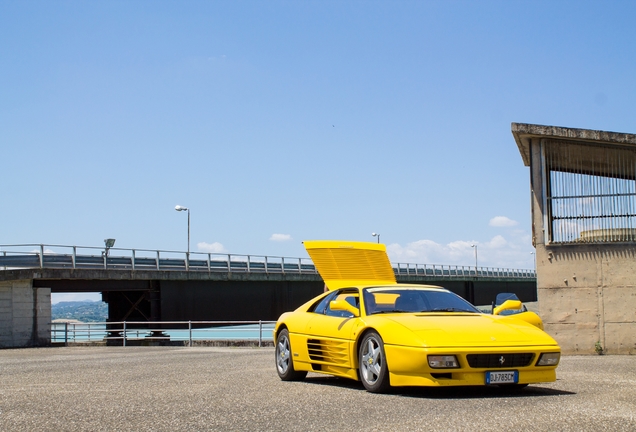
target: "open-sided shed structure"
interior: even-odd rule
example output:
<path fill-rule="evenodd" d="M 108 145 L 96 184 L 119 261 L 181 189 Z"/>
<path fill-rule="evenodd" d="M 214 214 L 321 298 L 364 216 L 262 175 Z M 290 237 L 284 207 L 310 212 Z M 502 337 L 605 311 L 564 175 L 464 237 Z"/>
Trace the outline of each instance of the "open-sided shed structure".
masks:
<path fill-rule="evenodd" d="M 525 165 L 530 167 L 533 242 L 536 248 L 538 296 L 540 311 L 548 332 L 556 338 L 566 353 L 593 353 L 602 349 L 608 353 L 636 354 L 636 134 L 630 134 L 529 124 L 512 123 L 512 131 Z"/>

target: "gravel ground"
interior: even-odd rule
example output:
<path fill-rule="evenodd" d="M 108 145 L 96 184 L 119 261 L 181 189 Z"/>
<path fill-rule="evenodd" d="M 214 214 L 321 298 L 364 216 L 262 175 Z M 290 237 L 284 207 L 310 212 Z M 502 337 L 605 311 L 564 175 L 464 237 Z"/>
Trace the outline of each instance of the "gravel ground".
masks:
<path fill-rule="evenodd" d="M 180 430 L 321 431 L 498 430 L 547 431 L 636 431 L 636 356 L 572 356 L 562 358 L 556 383 L 531 386 L 516 394 L 506 394 L 494 388 L 466 388 L 444 389 L 404 388 L 386 396 L 367 393 L 358 382 L 310 374 L 304 382 L 281 382 L 275 373 L 273 349 L 199 347 L 193 348 L 145 347 L 71 347 L 63 348 L 0 350 L 0 431 L 176 431 Z"/>

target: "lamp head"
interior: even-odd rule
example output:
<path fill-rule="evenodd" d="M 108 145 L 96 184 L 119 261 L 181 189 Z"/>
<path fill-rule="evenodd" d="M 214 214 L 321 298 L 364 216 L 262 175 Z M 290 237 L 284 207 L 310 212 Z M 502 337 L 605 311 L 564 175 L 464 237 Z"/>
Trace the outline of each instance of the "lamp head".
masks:
<path fill-rule="evenodd" d="M 188 208 L 178 205 L 176 207 L 175 205 L 175 210 L 178 211 L 187 211 L 188 209 Z"/>
<path fill-rule="evenodd" d="M 106 239 L 104 239 L 105 246 L 108 250 L 108 248 L 112 248 L 114 246 L 116 239 L 110 238 Z"/>

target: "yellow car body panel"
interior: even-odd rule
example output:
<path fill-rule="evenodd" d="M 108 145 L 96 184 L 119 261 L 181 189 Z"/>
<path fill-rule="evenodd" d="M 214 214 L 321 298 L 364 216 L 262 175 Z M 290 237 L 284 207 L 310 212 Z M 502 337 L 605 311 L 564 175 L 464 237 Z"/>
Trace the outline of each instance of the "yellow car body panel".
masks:
<path fill-rule="evenodd" d="M 531 324 L 544 331 L 544 326 L 542 321 L 540 317 L 535 313 L 531 311 L 526 311 L 518 314 L 510 315 L 505 316 L 511 316 L 518 320 L 522 320 Z"/>
<path fill-rule="evenodd" d="M 546 333 L 525 321 L 516 319 L 512 317 L 500 317 L 486 314 L 464 313 L 406 313 L 388 315 L 373 315 L 365 318 L 370 327 L 383 327 L 383 338 L 386 344 L 407 345 L 412 345 L 416 340 L 419 346 L 429 347 L 433 346 L 440 347 L 450 346 L 455 347 L 507 346 L 521 346 L 551 344 L 556 342 Z"/>
<path fill-rule="evenodd" d="M 555 340 L 543 331 L 540 318 L 531 311 L 509 315 L 493 315 L 481 313 L 468 303 L 441 287 L 418 285 L 398 284 L 388 276 L 386 268 L 373 272 L 364 272 L 364 266 L 374 266 L 376 262 L 388 263 L 385 249 L 374 243 L 352 242 L 314 242 L 305 244 L 318 270 L 330 289 L 291 312 L 283 313 L 275 325 L 274 338 L 278 343 L 278 336 L 284 328 L 288 330 L 291 357 L 295 371 L 316 372 L 360 380 L 361 342 L 371 331 L 381 336 L 390 386 L 461 386 L 486 385 L 487 378 L 498 372 L 514 371 L 516 385 L 555 381 L 560 348 Z M 434 296 L 453 296 L 472 310 L 431 309 L 411 312 L 397 311 L 399 297 L 413 293 Z M 431 367 L 428 356 L 454 356 L 457 363 L 454 367 Z M 359 253 L 365 249 L 369 252 L 382 252 L 387 260 L 370 259 Z M 556 353 L 556 362 L 538 366 L 541 355 Z M 341 249 L 354 251 L 351 255 L 338 253 Z M 336 253 L 324 253 L 334 249 L 339 249 Z M 343 307 L 343 302 L 348 302 L 351 306 Z"/>
<path fill-rule="evenodd" d="M 386 246 L 383 244 L 364 242 L 321 240 L 323 241 L 304 241 L 303 243 L 316 268 L 330 290 L 344 287 L 376 283 L 383 284 L 396 284 L 395 274 L 386 253 Z"/>

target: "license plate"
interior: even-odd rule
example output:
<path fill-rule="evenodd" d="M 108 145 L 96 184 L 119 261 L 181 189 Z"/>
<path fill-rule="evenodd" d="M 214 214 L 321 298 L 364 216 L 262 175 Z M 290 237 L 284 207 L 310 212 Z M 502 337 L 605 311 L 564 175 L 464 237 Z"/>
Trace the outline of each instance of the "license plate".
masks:
<path fill-rule="evenodd" d="M 486 385 L 497 384 L 514 384 L 518 383 L 518 371 L 490 371 L 486 373 Z"/>

